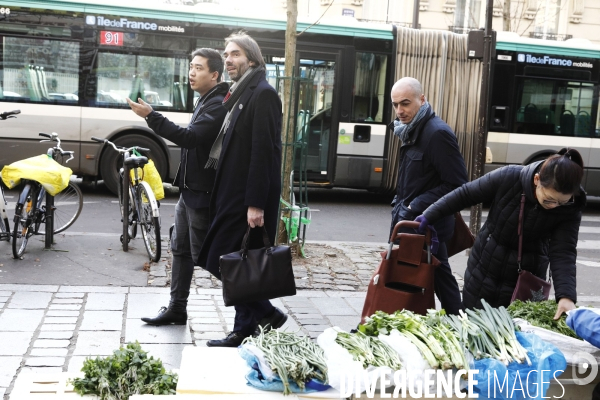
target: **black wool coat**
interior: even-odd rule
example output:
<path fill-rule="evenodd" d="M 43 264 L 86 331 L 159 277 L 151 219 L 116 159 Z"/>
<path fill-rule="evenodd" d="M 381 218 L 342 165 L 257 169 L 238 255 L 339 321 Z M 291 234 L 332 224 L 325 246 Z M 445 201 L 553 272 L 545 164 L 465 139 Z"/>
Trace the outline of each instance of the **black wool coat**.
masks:
<path fill-rule="evenodd" d="M 481 307 L 481 298 L 496 307 L 509 305 L 518 277 L 518 222 L 522 192 L 526 195 L 523 222 L 523 237 L 522 268 L 545 280 L 549 265 L 557 301 L 564 297 L 576 302 L 576 264 L 578 233 L 586 197 L 583 188 L 573 200 L 573 204 L 545 210 L 536 200 L 533 183 L 534 175 L 540 167 L 543 160 L 526 166 L 512 165 L 497 169 L 472 182 L 467 183 L 448 194 L 427 209 L 424 214 L 428 221 L 434 221 L 470 206 L 484 202 L 491 203 L 488 216 L 477 237 L 470 254 L 464 280 L 463 303 L 466 308 Z"/>
<path fill-rule="evenodd" d="M 197 166 L 203 167 L 208 161 L 210 150 L 220 130 L 227 111 L 222 103 L 229 87 L 227 83 L 219 83 L 215 88 L 206 93 L 206 97 L 195 111 L 187 128 L 183 128 L 169 120 L 161 114 L 154 111 L 146 117 L 147 125 L 160 136 L 183 148 L 189 149 L 196 148 Z M 199 175 L 186 177 L 186 185 L 193 190 L 211 192 L 216 174 L 215 169 L 202 169 Z M 174 181 L 174 186 L 179 186 L 181 162 Z"/>
<path fill-rule="evenodd" d="M 398 221 L 406 220 L 412 221 L 421 214 L 433 203 L 454 189 L 467 182 L 467 172 L 464 160 L 461 154 L 455 134 L 447 124 L 430 110 L 417 125 L 409 135 L 408 139 L 402 143 L 399 160 L 399 169 L 396 193 L 393 205 L 391 230 Z M 439 239 L 442 243 L 451 237 L 454 227 L 454 218 L 450 216 L 437 220 L 434 225 Z M 394 129 L 391 123 L 390 128 Z"/>
<path fill-rule="evenodd" d="M 242 240 L 247 228 L 247 211 L 250 206 L 263 209 L 265 225 L 269 238 L 273 242 L 276 234 L 281 187 L 281 139 L 282 105 L 277 93 L 265 78 L 265 72 L 256 75 L 250 82 L 233 110 L 232 118 L 225 136 L 216 174 L 216 178 L 210 205 L 211 224 L 199 256 L 198 264 L 220 279 L 219 264 L 219 257 L 240 249 Z M 259 248 L 263 246 L 261 229 L 253 229 L 250 238 L 250 248 Z"/>

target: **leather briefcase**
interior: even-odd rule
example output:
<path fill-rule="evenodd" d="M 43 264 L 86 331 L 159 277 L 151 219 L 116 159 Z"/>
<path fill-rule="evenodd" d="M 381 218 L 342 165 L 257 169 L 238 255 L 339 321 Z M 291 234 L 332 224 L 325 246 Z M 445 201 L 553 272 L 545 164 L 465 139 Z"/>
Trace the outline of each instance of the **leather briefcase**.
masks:
<path fill-rule="evenodd" d="M 456 254 L 467 249 L 471 248 L 474 244 L 475 238 L 469 228 L 464 221 L 459 211 L 454 214 L 455 218 L 455 223 L 453 235 L 446 243 L 447 249 L 448 257 L 451 257 Z"/>
<path fill-rule="evenodd" d="M 425 315 L 428 309 L 435 309 L 434 286 L 434 276 L 435 268 L 441 264 L 431 253 L 431 239 L 429 229 L 425 235 L 402 233 L 397 233 L 400 228 L 418 228 L 420 223 L 412 221 L 401 221 L 395 226 L 391 237 L 388 251 L 382 253 L 382 261 L 374 273 L 369 283 L 362 313 L 362 322 L 377 311 L 383 311 L 389 313 L 404 309 Z M 398 248 L 393 249 L 393 243 L 397 240 L 399 244 Z M 425 251 L 424 244 L 428 244 Z"/>
<path fill-rule="evenodd" d="M 248 239 L 251 229 L 249 225 L 244 237 L 240 250 L 220 257 L 220 269 L 223 291 L 223 295 L 225 306 L 230 306 L 287 296 L 292 296 L 296 294 L 296 289 L 292 266 L 292 258 L 290 246 L 271 246 L 265 227 L 261 227 L 264 247 L 257 249 L 248 249 Z"/>

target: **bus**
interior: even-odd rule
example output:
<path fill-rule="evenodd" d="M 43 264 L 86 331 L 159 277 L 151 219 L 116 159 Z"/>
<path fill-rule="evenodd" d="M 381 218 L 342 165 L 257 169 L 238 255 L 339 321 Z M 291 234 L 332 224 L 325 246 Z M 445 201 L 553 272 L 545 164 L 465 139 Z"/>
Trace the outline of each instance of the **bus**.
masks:
<path fill-rule="evenodd" d="M 492 63 L 493 73 L 489 113 L 489 130 L 487 143 L 492 155 L 492 163 L 486 165 L 485 172 L 507 164 L 526 164 L 543 159 L 564 147 L 572 147 L 580 150 L 586 168 L 583 185 L 589 196 L 600 196 L 600 115 L 599 111 L 600 87 L 600 46 L 583 39 L 570 39 L 563 42 L 524 38 L 498 31 L 495 56 Z"/>
<path fill-rule="evenodd" d="M 77 158 L 69 164 L 74 174 L 86 181 L 103 180 L 107 188 L 116 194 L 118 181 L 118 155 L 91 140 L 92 136 L 106 138 L 121 146 L 137 145 L 151 149 L 150 154 L 164 181 L 169 182 L 175 175 L 180 157 L 178 146 L 158 136 L 130 110 L 125 99 L 141 97 L 173 122 L 186 126 L 191 118 L 195 97 L 188 84 L 188 69 L 191 52 L 196 48 L 207 47 L 224 50 L 224 37 L 243 29 L 256 39 L 265 57 L 269 82 L 274 85 L 283 71 L 286 21 L 217 14 L 218 10 L 203 14 L 202 7 L 152 3 L 135 8 L 114 0 L 0 0 L 0 110 L 21 109 L 19 118 L 5 121 L 0 132 L 0 167 L 20 159 L 46 152 L 44 144 L 39 142 L 38 132 L 57 131 L 61 136 L 65 150 L 74 150 Z M 312 22 L 298 22 L 298 32 L 305 31 L 298 37 L 295 74 L 311 83 L 305 88 L 299 112 L 309 125 L 301 133 L 305 145 L 306 175 L 310 184 L 316 185 L 376 189 L 381 185 L 389 135 L 386 125 L 392 120 L 393 111 L 386 92 L 393 84 L 395 59 L 395 30 L 394 26 L 360 23 L 346 18 L 338 22 L 322 22 L 311 27 Z"/>

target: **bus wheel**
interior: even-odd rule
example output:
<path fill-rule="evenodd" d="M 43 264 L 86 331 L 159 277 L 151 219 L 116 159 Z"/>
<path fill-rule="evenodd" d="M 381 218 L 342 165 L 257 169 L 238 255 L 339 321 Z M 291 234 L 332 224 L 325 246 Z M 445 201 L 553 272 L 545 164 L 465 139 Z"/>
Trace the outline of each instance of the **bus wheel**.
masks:
<path fill-rule="evenodd" d="M 160 145 L 153 140 L 143 135 L 137 134 L 128 134 L 112 141 L 119 147 L 128 147 L 137 146 L 150 149 L 150 153 L 146 154 L 154 163 L 163 180 L 167 177 L 167 159 Z M 104 149 L 100 163 L 100 171 L 105 184 L 108 189 L 116 195 L 117 193 L 119 182 L 118 172 L 122 165 L 120 154 L 115 151 L 111 148 Z"/>

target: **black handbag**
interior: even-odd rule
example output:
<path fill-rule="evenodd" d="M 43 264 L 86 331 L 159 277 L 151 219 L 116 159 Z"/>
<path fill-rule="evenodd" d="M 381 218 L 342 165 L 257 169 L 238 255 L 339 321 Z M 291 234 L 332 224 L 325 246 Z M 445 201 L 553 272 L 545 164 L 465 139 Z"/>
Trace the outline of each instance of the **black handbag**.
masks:
<path fill-rule="evenodd" d="M 251 229 L 249 225 L 242 242 L 240 250 L 220 257 L 220 269 L 224 300 L 225 306 L 230 306 L 244 304 L 251 302 L 295 295 L 296 289 L 292 266 L 291 250 L 289 246 L 271 246 L 265 227 L 261 227 L 264 247 L 257 249 L 248 249 L 248 240 Z"/>
<path fill-rule="evenodd" d="M 521 266 L 522 253 L 523 219 L 525 198 L 525 194 L 523 192 L 521 199 L 521 203 L 519 215 L 518 232 L 519 237 L 518 252 L 518 256 L 517 260 L 519 277 L 510 302 L 514 302 L 515 300 L 528 301 L 533 301 L 537 302 L 541 301 L 548 300 L 551 286 L 551 283 L 538 277 L 531 273 L 522 269 Z"/>

